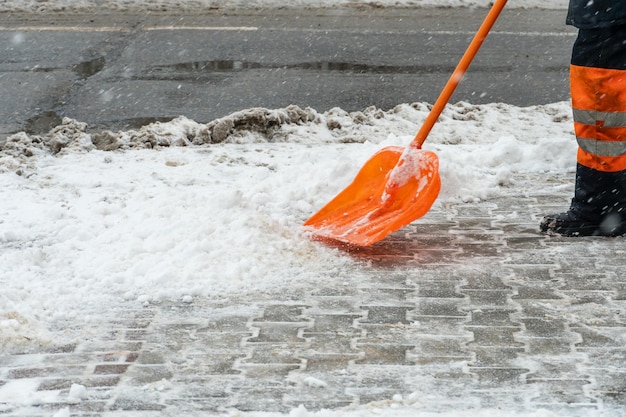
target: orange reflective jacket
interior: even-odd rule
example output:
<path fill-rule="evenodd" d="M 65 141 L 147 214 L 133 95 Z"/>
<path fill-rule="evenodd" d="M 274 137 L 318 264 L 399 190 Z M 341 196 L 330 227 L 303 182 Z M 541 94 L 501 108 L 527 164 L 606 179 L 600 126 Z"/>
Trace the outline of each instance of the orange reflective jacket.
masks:
<path fill-rule="evenodd" d="M 614 172 L 626 170 L 626 70 L 608 69 L 570 65 L 570 80 L 575 132 L 579 147 L 577 159 L 581 165 L 603 172 Z"/>

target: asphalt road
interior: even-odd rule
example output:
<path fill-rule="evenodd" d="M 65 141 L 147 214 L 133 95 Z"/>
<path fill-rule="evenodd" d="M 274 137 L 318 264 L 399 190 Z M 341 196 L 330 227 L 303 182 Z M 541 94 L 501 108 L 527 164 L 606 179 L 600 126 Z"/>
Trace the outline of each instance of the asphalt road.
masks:
<path fill-rule="evenodd" d="M 485 15 L 486 9 L 397 9 L 249 12 L 239 14 L 171 15 L 119 15 L 0 14 L 0 141 L 11 133 L 24 130 L 30 133 L 43 133 L 66 116 L 88 123 L 92 129 L 126 129 L 182 115 L 203 123 L 239 110 L 252 107 L 280 108 L 292 104 L 312 107 L 321 112 L 337 106 L 352 112 L 372 105 L 386 110 L 400 103 L 434 102 Z M 452 99 L 474 103 L 503 102 L 524 106 L 560 101 L 568 98 L 567 69 L 575 30 L 564 25 L 564 11 L 528 10 L 505 10 Z"/>

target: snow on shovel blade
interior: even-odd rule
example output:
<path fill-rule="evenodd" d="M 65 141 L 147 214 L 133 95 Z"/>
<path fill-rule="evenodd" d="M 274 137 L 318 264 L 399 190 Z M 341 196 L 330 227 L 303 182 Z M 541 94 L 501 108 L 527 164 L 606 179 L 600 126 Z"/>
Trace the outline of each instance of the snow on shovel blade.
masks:
<path fill-rule="evenodd" d="M 421 150 L 422 145 L 462 78 L 503 8 L 508 0 L 496 0 L 471 42 L 414 139 L 406 149 L 399 147 L 388 147 L 377 152 L 364 166 L 350 185 L 304 224 L 310 227 L 316 236 L 363 246 L 372 244 L 427 213 L 437 197 L 440 189 L 440 178 L 438 172 L 438 159 L 434 153 Z"/>
<path fill-rule="evenodd" d="M 335 240 L 361 246 L 371 245 L 427 213 L 438 196 L 440 188 L 439 165 L 437 155 L 433 152 L 417 149 L 411 146 L 406 148 L 394 146 L 381 149 L 369 159 L 361 169 L 351 184 L 304 223 L 316 237 Z"/>

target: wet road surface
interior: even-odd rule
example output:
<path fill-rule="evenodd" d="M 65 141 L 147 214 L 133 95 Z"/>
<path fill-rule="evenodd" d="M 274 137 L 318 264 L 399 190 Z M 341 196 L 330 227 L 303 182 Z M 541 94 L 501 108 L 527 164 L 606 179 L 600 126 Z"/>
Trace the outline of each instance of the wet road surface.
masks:
<path fill-rule="evenodd" d="M 43 133 L 67 116 L 89 124 L 92 129 L 126 129 L 183 115 L 199 122 L 207 122 L 239 110 L 252 107 L 280 108 L 292 104 L 324 111 L 337 106 L 353 112 L 373 105 L 386 110 L 404 102 L 434 102 L 486 13 L 481 9 L 434 9 L 422 10 L 279 11 L 271 17 L 257 11 L 239 15 L 209 14 L 200 16 L 148 14 L 143 16 L 117 15 L 0 15 L 0 112 L 0 140 L 15 132 Z M 523 106 L 560 101 L 568 99 L 567 70 L 574 31 L 563 24 L 563 11 L 505 10 L 451 101 L 468 101 L 474 103 L 503 102 Z"/>

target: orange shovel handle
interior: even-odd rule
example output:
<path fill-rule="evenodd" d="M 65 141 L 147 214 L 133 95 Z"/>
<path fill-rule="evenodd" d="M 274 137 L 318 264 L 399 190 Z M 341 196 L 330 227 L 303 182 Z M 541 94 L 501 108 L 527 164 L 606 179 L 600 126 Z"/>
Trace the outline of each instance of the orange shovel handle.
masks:
<path fill-rule="evenodd" d="M 441 113 L 451 97 L 464 75 L 495 22 L 506 4 L 508 0 L 496 0 L 463 56 L 452 75 L 445 86 L 422 126 L 409 146 L 420 149 Z"/>

